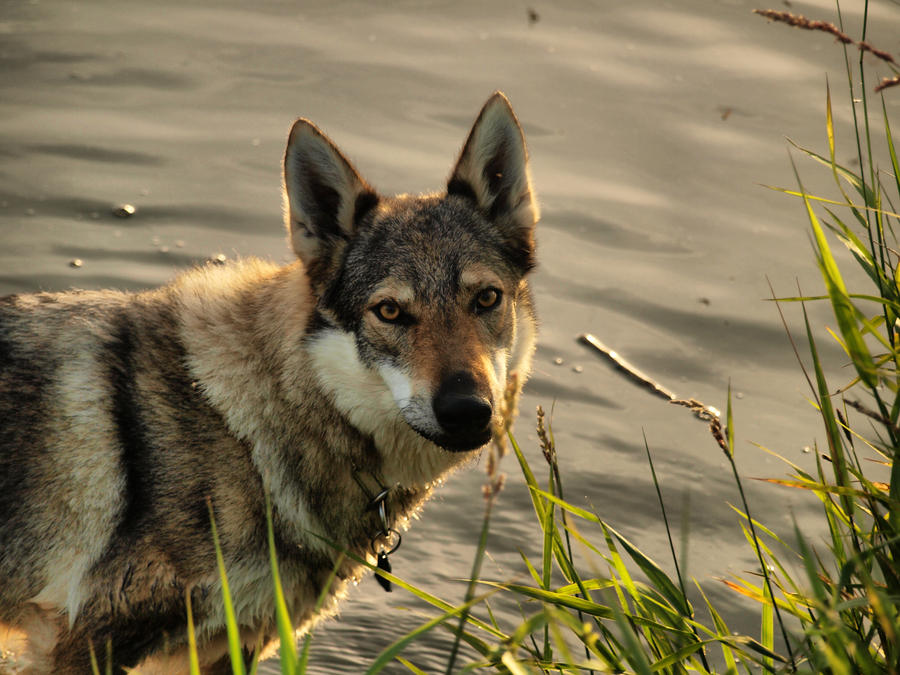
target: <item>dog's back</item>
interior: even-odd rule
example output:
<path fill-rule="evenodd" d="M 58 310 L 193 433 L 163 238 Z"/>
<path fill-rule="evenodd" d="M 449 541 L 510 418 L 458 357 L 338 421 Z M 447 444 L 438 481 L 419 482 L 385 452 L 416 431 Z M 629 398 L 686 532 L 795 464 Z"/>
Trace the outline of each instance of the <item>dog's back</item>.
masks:
<path fill-rule="evenodd" d="M 274 637 L 274 610 L 266 533 L 266 494 L 273 500 L 277 550 L 289 605 L 298 627 L 312 620 L 312 608 L 334 565 L 336 551 L 311 533 L 350 545 L 359 555 L 366 555 L 369 541 L 358 536 L 377 530 L 372 513 L 349 520 L 347 513 L 365 513 L 365 496 L 354 483 L 352 471 L 371 464 L 371 443 L 334 408 L 298 347 L 306 337 L 312 307 L 302 264 L 279 267 L 251 259 L 223 267 L 209 266 L 186 273 L 168 287 L 137 294 L 104 291 L 10 296 L 0 299 L 0 555 L 0 645 L 12 654 L 27 654 L 28 672 L 90 672 L 88 643 L 102 652 L 109 641 L 117 664 L 143 664 L 142 672 L 173 672 L 173 666 L 144 662 L 145 655 L 176 651 L 186 640 L 186 593 L 190 593 L 201 642 L 208 642 L 204 664 L 211 667 L 226 647 L 216 636 L 225 624 L 210 527 L 211 505 L 217 521 L 240 617 L 253 620 L 244 641 L 251 645 Z M 335 598 L 360 571 L 356 565 L 343 564 L 331 589 Z M 412 506 L 428 495 L 425 489 L 396 495 L 396 506 Z"/>
<path fill-rule="evenodd" d="M 148 635 L 143 614 L 170 614 L 173 631 L 185 621 L 183 593 L 162 592 L 159 586 L 208 574 L 211 560 L 207 497 L 216 498 L 219 485 L 254 480 L 246 446 L 228 434 L 221 416 L 209 405 L 189 374 L 175 294 L 170 288 L 137 295 L 103 292 L 12 296 L 0 299 L 0 512 L 4 516 L 0 523 L 0 618 L 15 624 L 18 613 L 45 608 L 64 631 L 69 620 L 58 613 L 63 611 L 89 625 L 92 615 L 116 612 L 119 600 L 128 604 L 114 626 L 89 626 L 95 641 L 114 636 L 119 652 L 131 644 L 139 653 L 149 639 L 164 639 L 158 631 Z M 100 596 L 92 590 L 103 587 L 117 592 Z M 83 639 L 77 624 L 71 634 Z M 84 654 L 83 643 L 75 652 Z"/>

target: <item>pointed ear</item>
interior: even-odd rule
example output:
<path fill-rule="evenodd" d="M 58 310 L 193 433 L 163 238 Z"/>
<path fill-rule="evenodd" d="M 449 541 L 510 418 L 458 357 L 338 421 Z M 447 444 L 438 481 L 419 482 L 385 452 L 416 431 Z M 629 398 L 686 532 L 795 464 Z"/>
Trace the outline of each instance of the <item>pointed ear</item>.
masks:
<path fill-rule="evenodd" d="M 500 92 L 496 92 L 484 105 L 470 133 L 448 182 L 448 194 L 469 197 L 501 231 L 504 236 L 522 257 L 523 266 L 527 269 L 533 266 L 534 246 L 534 228 L 539 216 L 539 210 L 531 184 L 527 152 L 523 132 L 507 98 Z"/>
<path fill-rule="evenodd" d="M 293 250 L 305 264 L 313 281 L 318 281 L 327 270 L 336 251 L 354 235 L 359 221 L 379 201 L 376 193 L 362 178 L 326 135 L 308 120 L 300 118 L 293 124 L 288 140 L 283 165 L 286 225 Z"/>

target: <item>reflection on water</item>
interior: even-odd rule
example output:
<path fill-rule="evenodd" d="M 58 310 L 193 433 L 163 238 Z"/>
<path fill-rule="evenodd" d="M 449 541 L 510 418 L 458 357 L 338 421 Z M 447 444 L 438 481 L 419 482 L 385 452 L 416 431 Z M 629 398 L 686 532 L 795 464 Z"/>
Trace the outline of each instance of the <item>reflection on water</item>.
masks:
<path fill-rule="evenodd" d="M 708 581 L 751 563 L 729 502 L 736 496 L 721 456 L 703 424 L 635 387 L 574 340 L 590 331 L 669 388 L 722 408 L 728 382 L 741 397 L 735 399 L 739 467 L 749 476 L 783 475 L 786 469 L 747 441 L 759 442 L 802 464 L 812 459 L 800 451 L 820 433 L 767 288 L 766 275 L 780 295 L 820 291 L 799 205 L 757 184 L 793 185 L 782 137 L 822 149 L 825 69 L 841 69 L 841 54 L 827 40 L 773 28 L 750 14 L 751 2 L 688 0 L 663 8 L 657 2 L 536 4 L 537 23 L 518 4 L 459 2 L 408 3 L 240 2 L 160 3 L 47 0 L 5 4 L 0 45 L 0 293 L 85 287 L 144 288 L 162 283 L 179 270 L 218 253 L 286 260 L 279 187 L 284 135 L 300 114 L 320 124 L 384 192 L 438 189 L 479 104 L 497 87 L 508 92 L 526 129 L 543 215 L 536 292 L 542 327 L 535 374 L 522 403 L 517 435 L 536 466 L 541 462 L 532 431 L 534 405 L 550 408 L 569 498 L 593 509 L 661 562 L 669 558 L 645 455 L 645 433 L 674 517 L 689 503 L 690 569 L 740 626 L 739 602 Z M 451 479 L 406 537 L 395 572 L 449 601 L 462 599 L 482 512 L 480 466 Z M 321 629 L 313 642 L 313 673 L 357 672 L 382 649 L 421 621 L 422 608 L 401 592 L 387 596 L 369 580 L 353 591 L 340 620 Z M 509 480 L 496 512 L 487 575 L 501 580 L 524 574 L 518 551 L 535 552 L 530 500 L 508 458 Z M 810 505 L 756 483 L 749 488 L 761 521 L 788 528 L 792 514 L 803 522 Z M 450 637 L 437 632 L 404 652 L 427 672 L 442 669 Z M 876 44 L 896 43 L 899 9 L 882 5 L 869 34 Z M 843 358 L 836 347 L 821 346 L 840 383 Z M 138 206 L 132 219 L 117 219 L 110 210 L 124 201 Z M 811 306 L 815 326 L 827 323 L 826 309 Z M 518 610 L 500 606 L 497 617 L 514 623 Z M 855 8 L 844 8 L 847 22 L 859 21 Z"/>

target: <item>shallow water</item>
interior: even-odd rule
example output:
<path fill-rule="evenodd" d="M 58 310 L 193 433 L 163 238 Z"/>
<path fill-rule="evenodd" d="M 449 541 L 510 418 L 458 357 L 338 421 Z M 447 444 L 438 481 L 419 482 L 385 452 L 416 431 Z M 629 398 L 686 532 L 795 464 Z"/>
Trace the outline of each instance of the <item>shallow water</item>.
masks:
<path fill-rule="evenodd" d="M 690 520 L 690 573 L 706 584 L 738 629 L 757 630 L 738 602 L 713 579 L 754 567 L 729 503 L 738 498 L 723 458 L 703 424 L 633 385 L 574 339 L 590 331 L 675 392 L 723 408 L 728 382 L 734 391 L 739 466 L 746 476 L 783 476 L 786 467 L 750 443 L 766 446 L 807 467 L 812 459 L 803 449 L 822 436 L 802 378 L 769 296 L 767 277 L 780 295 L 821 292 L 801 205 L 758 184 L 794 185 L 784 137 L 824 151 L 825 72 L 835 91 L 839 162 L 853 160 L 840 50 L 829 37 L 770 24 L 749 12 L 756 4 L 739 0 L 532 3 L 539 20 L 530 23 L 525 4 L 460 1 L 361 3 L 80 1 L 0 2 L 0 293 L 79 287 L 142 288 L 163 283 L 178 270 L 217 253 L 287 260 L 281 220 L 279 161 L 289 123 L 300 114 L 319 123 L 375 186 L 385 192 L 438 190 L 481 104 L 495 88 L 508 93 L 526 130 L 543 216 L 539 229 L 540 265 L 534 282 L 542 325 L 536 368 L 521 407 L 517 435 L 537 468 L 541 461 L 532 430 L 534 405 L 550 406 L 568 498 L 591 507 L 660 562 L 669 558 L 641 435 L 645 434 L 676 523 L 687 494 Z M 451 601 L 462 598 L 483 508 L 481 466 L 452 477 L 404 540 L 393 567 L 401 577 Z M 315 673 L 356 672 L 384 647 L 421 621 L 408 594 L 386 595 L 368 579 L 345 604 L 341 618 L 316 633 L 312 653 Z M 497 505 L 484 576 L 505 579 L 524 573 L 516 550 L 535 550 L 529 500 L 513 462 L 507 459 L 508 484 Z M 812 505 L 781 489 L 753 484 L 749 487 L 756 517 L 787 532 L 792 516 L 811 529 Z M 900 54 L 900 7 L 886 2 L 872 6 L 870 41 Z M 404 653 L 427 671 L 441 669 L 450 640 L 438 633 Z M 834 384 L 849 379 L 839 350 L 820 333 Z M 791 4 L 794 12 L 831 20 L 831 1 Z M 808 189 L 828 185 L 821 169 L 799 160 Z M 843 3 L 849 34 L 858 35 L 860 3 Z M 137 206 L 135 217 L 118 219 L 111 208 L 126 201 Z M 811 321 L 820 328 L 830 321 L 825 307 L 812 307 Z M 900 96 L 889 95 L 888 108 L 896 118 Z"/>

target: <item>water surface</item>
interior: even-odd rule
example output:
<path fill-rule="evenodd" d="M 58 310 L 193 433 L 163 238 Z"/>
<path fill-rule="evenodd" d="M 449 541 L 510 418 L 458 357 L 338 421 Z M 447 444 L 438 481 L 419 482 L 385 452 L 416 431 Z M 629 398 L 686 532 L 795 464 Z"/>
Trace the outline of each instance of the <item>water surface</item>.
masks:
<path fill-rule="evenodd" d="M 532 429 L 535 405 L 551 408 L 568 498 L 590 507 L 662 562 L 668 550 L 643 447 L 645 434 L 676 523 L 684 503 L 690 511 L 689 571 L 709 588 L 738 629 L 756 630 L 756 620 L 714 579 L 754 567 L 729 503 L 738 498 L 723 457 L 702 423 L 631 384 L 576 342 L 576 334 L 590 331 L 675 392 L 723 408 L 729 381 L 734 392 L 739 466 L 747 476 L 782 476 L 787 469 L 752 443 L 764 445 L 809 468 L 812 458 L 802 450 L 823 436 L 769 293 L 767 277 L 780 295 L 820 291 L 801 205 L 758 184 L 794 185 L 784 137 L 824 151 L 825 72 L 834 84 L 840 162 L 853 161 L 840 50 L 829 37 L 772 25 L 750 13 L 755 4 L 740 0 L 533 3 L 535 23 L 522 3 L 434 2 L 161 2 L 45 0 L 2 4 L 0 35 L 0 293 L 76 287 L 146 288 L 215 253 L 288 260 L 281 222 L 279 162 L 290 123 L 300 115 L 318 122 L 380 191 L 439 190 L 480 106 L 495 88 L 507 92 L 526 130 L 543 216 L 539 229 L 540 265 L 534 280 L 542 327 L 535 372 L 522 402 L 517 434 L 536 467 L 542 462 Z M 410 532 L 393 562 L 398 575 L 450 601 L 462 598 L 481 520 L 483 471 L 481 465 L 452 478 Z M 312 653 L 315 673 L 357 672 L 381 650 L 421 620 L 417 604 L 401 591 L 386 596 L 370 579 L 354 591 L 340 618 L 316 634 Z M 537 550 L 528 496 L 512 460 L 506 459 L 509 482 L 497 505 L 485 576 L 504 580 L 525 573 L 516 550 Z M 794 516 L 808 529 L 813 505 L 781 489 L 753 484 L 749 490 L 759 519 L 787 531 Z M 873 5 L 871 42 L 900 54 L 900 10 L 895 3 Z M 437 633 L 407 650 L 406 656 L 429 673 L 444 664 L 450 639 Z M 841 353 L 821 332 L 824 352 L 835 385 L 849 379 Z M 832 2 L 791 3 L 797 12 L 831 20 Z M 861 3 L 843 3 L 849 33 L 858 34 Z M 809 188 L 828 186 L 819 168 L 800 161 Z M 110 209 L 123 201 L 137 206 L 134 218 L 117 219 Z M 812 321 L 819 330 L 830 321 L 824 308 L 812 308 Z M 900 101 L 895 94 L 886 100 L 895 117 Z"/>

